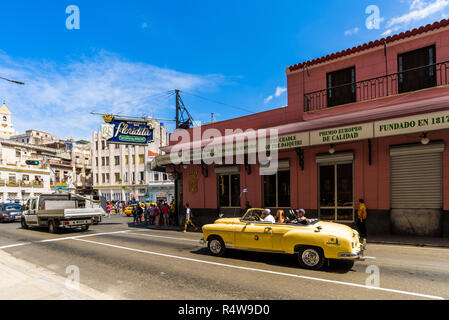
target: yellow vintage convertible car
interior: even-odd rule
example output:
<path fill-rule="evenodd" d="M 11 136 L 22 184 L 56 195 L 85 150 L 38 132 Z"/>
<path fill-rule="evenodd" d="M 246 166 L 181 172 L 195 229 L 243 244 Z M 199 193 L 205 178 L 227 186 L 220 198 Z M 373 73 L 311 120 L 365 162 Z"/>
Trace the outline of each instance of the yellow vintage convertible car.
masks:
<path fill-rule="evenodd" d="M 363 254 L 366 246 L 364 239 L 360 239 L 358 232 L 345 225 L 313 219 L 307 221 L 302 224 L 291 219 L 291 223 L 274 223 L 262 221 L 263 209 L 248 209 L 242 218 L 220 218 L 213 224 L 203 225 L 203 235 L 202 244 L 207 244 L 210 254 L 216 256 L 222 256 L 227 248 L 244 249 L 254 251 L 264 251 L 296 255 L 300 264 L 304 268 L 316 270 L 322 268 L 325 262 L 329 259 L 356 260 L 364 260 Z"/>

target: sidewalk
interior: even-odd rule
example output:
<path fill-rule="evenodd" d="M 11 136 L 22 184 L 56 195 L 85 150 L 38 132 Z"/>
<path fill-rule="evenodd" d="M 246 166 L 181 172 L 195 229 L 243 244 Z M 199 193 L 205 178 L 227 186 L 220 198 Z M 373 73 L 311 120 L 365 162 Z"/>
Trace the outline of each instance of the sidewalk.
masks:
<path fill-rule="evenodd" d="M 389 235 L 372 235 L 367 238 L 367 243 L 380 244 L 406 245 L 414 246 L 431 247 L 436 247 L 449 248 L 449 238 L 435 237 L 427 237 L 411 236 Z"/>
<path fill-rule="evenodd" d="M 2 273 L 0 280 L 0 300 L 103 300 L 120 299 L 117 297 L 113 297 L 102 293 L 81 284 L 77 289 L 66 287 L 66 278 L 58 275 L 53 272 L 40 267 L 28 262 L 16 258 L 0 249 L 0 269 Z"/>

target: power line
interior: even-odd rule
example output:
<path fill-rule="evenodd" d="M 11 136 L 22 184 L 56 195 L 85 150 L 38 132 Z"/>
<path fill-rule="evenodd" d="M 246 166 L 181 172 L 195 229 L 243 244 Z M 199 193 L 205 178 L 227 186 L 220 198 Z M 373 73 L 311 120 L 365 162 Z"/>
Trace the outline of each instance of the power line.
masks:
<path fill-rule="evenodd" d="M 125 104 L 129 104 L 135 102 L 143 100 L 153 100 L 155 99 L 168 97 L 173 94 L 174 94 L 174 91 L 170 90 L 171 91 L 159 92 L 159 93 L 141 97 L 137 99 L 123 101 L 109 105 L 109 107 L 113 107 Z"/>
<path fill-rule="evenodd" d="M 180 91 L 183 92 L 185 94 L 193 96 L 207 101 L 222 105 L 237 109 L 238 109 L 245 112 L 250 113 L 250 114 L 254 112 L 244 108 L 232 105 L 214 100 L 207 98 L 191 93 L 184 91 Z"/>

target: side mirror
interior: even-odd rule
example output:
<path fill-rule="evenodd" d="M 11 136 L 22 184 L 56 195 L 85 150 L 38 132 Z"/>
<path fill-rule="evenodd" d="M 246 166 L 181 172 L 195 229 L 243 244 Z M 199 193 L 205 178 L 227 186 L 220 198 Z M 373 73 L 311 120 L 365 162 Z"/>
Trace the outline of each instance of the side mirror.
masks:
<path fill-rule="evenodd" d="M 223 218 L 224 216 L 223 212 L 222 214 L 221 212 L 219 215 L 219 218 Z"/>

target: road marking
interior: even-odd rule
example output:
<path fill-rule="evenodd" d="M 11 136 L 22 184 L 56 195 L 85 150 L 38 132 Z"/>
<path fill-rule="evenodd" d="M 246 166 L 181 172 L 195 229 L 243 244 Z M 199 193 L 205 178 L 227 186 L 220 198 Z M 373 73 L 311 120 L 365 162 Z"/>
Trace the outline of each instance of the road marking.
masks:
<path fill-rule="evenodd" d="M 414 296 L 432 299 L 441 300 L 445 300 L 442 297 L 422 294 L 399 290 L 384 288 L 376 287 L 372 287 L 364 285 L 346 282 L 332 280 L 299 275 L 273 271 L 253 268 L 231 265 L 220 263 L 196 259 L 172 255 L 138 249 L 131 248 L 115 245 L 82 239 L 75 239 L 75 240 L 109 247 L 131 251 L 148 254 L 160 256 L 182 260 L 213 265 L 249 271 L 265 273 L 284 276 L 303 279 L 308 280 L 324 282 L 367 289 L 371 290 L 375 290 Z"/>
<path fill-rule="evenodd" d="M 0 247 L 0 250 L 16 247 L 20 246 L 29 245 L 37 243 L 44 243 L 61 241 L 68 240 L 76 240 L 82 238 L 98 236 L 105 235 L 122 233 L 126 233 L 130 231 L 128 230 L 123 230 L 125 231 L 120 231 L 104 233 L 97 233 L 88 235 L 78 236 L 66 237 L 62 238 L 50 239 L 36 241 L 16 244 L 8 245 Z"/>
<path fill-rule="evenodd" d="M 21 246 L 27 245 L 32 243 L 28 242 L 27 243 L 23 243 L 8 245 L 0 247 L 0 250 L 11 248 Z"/>
<path fill-rule="evenodd" d="M 101 233 L 96 233 L 88 235 L 78 236 L 68 237 L 52 239 L 43 240 L 35 242 L 36 243 L 41 243 L 54 242 L 68 240 L 75 240 L 83 238 L 90 237 L 105 235 L 116 234 L 125 233 L 129 232 L 129 230 L 126 230 L 122 231 L 109 232 Z"/>
<path fill-rule="evenodd" d="M 198 243 L 198 245 L 200 245 L 199 241 L 201 240 L 196 240 L 184 238 L 170 237 L 165 236 L 149 235 L 151 234 L 135 233 L 129 232 L 126 234 L 129 234 L 141 236 L 152 237 L 168 239 L 178 240 L 185 241 L 190 241 Z"/>

